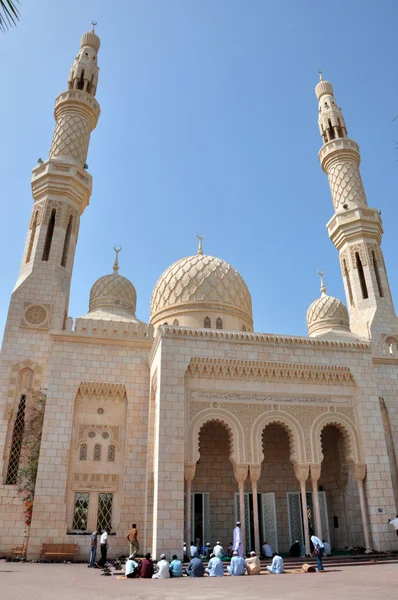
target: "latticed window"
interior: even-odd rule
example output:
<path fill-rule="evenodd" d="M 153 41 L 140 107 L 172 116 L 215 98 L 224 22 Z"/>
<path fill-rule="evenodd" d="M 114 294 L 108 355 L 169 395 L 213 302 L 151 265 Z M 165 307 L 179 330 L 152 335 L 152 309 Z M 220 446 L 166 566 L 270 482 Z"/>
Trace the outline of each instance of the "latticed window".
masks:
<path fill-rule="evenodd" d="M 113 462 L 115 459 L 115 447 L 112 443 L 108 448 L 108 461 L 109 461 Z"/>
<path fill-rule="evenodd" d="M 221 318 L 217 318 L 216 323 L 216 329 L 223 329 L 223 323 Z"/>
<path fill-rule="evenodd" d="M 87 529 L 88 514 L 89 500 L 89 493 L 85 492 L 75 492 L 73 520 L 72 527 L 73 530 L 78 530 L 83 531 Z"/>
<path fill-rule="evenodd" d="M 15 421 L 13 430 L 10 453 L 7 472 L 6 481 L 7 486 L 16 484 L 19 466 L 25 423 L 26 395 L 22 395 L 20 399 L 18 410 Z"/>
<path fill-rule="evenodd" d="M 175 326 L 179 326 L 179 322 L 178 319 L 174 319 L 173 324 Z"/>
<path fill-rule="evenodd" d="M 100 461 L 101 459 L 101 445 L 99 444 L 95 444 L 94 449 L 94 461 Z"/>
<path fill-rule="evenodd" d="M 87 444 L 83 443 L 80 447 L 80 452 L 79 459 L 82 460 L 87 460 Z"/>
<path fill-rule="evenodd" d="M 100 492 L 98 502 L 98 509 L 97 528 L 106 529 L 111 528 L 112 514 L 113 494 L 101 493 Z"/>
<path fill-rule="evenodd" d="M 211 328 L 211 319 L 208 317 L 207 316 L 204 320 L 204 328 Z"/>
<path fill-rule="evenodd" d="M 246 327 L 244 324 L 242 327 L 242 331 L 246 331 Z"/>

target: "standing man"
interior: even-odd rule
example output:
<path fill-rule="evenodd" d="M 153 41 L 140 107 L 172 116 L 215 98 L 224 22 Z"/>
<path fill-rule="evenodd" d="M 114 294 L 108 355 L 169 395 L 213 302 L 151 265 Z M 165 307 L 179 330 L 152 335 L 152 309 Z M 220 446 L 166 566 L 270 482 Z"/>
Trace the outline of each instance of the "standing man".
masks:
<path fill-rule="evenodd" d="M 134 523 L 127 537 L 129 541 L 129 551 L 130 549 L 129 555 L 133 555 L 134 557 L 138 554 L 139 550 L 138 533 L 136 524 Z"/>
<path fill-rule="evenodd" d="M 243 549 L 241 537 L 241 525 L 240 521 L 236 521 L 236 526 L 233 532 L 233 550 L 237 552 L 238 556 L 243 557 Z"/>
<path fill-rule="evenodd" d="M 322 562 L 322 558 L 324 553 L 324 544 L 317 536 L 313 535 L 311 537 L 311 542 L 313 543 L 314 549 L 314 554 L 316 555 L 318 566 L 318 570 L 319 572 L 323 572 L 324 570 Z"/>
<path fill-rule="evenodd" d="M 97 530 L 93 532 L 90 538 L 90 558 L 88 568 L 94 568 L 96 560 L 97 544 L 97 537 L 102 533 L 100 528 L 97 528 Z"/>
<path fill-rule="evenodd" d="M 108 538 L 108 534 L 111 530 L 107 529 L 102 533 L 100 540 L 100 544 L 101 558 L 98 564 L 100 567 L 104 567 L 107 561 Z"/>

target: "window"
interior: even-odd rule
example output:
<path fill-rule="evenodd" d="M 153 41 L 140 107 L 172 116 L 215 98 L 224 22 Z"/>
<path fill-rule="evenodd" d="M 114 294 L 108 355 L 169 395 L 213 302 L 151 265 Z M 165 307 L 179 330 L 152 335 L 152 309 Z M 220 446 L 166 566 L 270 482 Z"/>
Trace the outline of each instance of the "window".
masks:
<path fill-rule="evenodd" d="M 43 251 L 42 260 L 47 262 L 49 259 L 50 252 L 52 241 L 54 231 L 56 215 L 56 209 L 51 210 L 51 214 L 47 229 L 46 237 Z"/>
<path fill-rule="evenodd" d="M 97 528 L 101 528 L 103 530 L 111 527 L 112 519 L 112 514 L 113 494 L 101 493 L 100 492 L 98 500 L 98 507 Z"/>
<path fill-rule="evenodd" d="M 67 266 L 67 262 L 69 246 L 73 223 L 73 216 L 71 215 L 69 219 L 68 224 L 66 231 L 63 250 L 61 262 L 61 266 L 65 267 Z"/>
<path fill-rule="evenodd" d="M 335 139 L 335 132 L 330 119 L 328 120 L 329 130 L 330 138 L 331 140 Z"/>
<path fill-rule="evenodd" d="M 179 322 L 178 319 L 174 319 L 173 324 L 175 326 L 179 326 Z"/>
<path fill-rule="evenodd" d="M 74 509 L 72 527 L 73 530 L 85 531 L 87 528 L 88 515 L 89 499 L 89 493 L 85 492 L 76 492 L 74 500 Z"/>
<path fill-rule="evenodd" d="M 384 297 L 383 289 L 382 288 L 380 275 L 379 271 L 378 262 L 374 252 L 372 249 L 372 255 L 374 268 L 377 284 L 380 297 Z"/>
<path fill-rule="evenodd" d="M 31 233 L 28 250 L 26 258 L 26 263 L 30 262 L 31 254 L 32 250 L 36 232 L 38 215 L 38 211 L 36 210 L 32 227 Z"/>
<path fill-rule="evenodd" d="M 216 329 L 223 329 L 223 323 L 221 318 L 217 318 L 216 323 Z"/>
<path fill-rule="evenodd" d="M 94 449 L 94 461 L 100 461 L 101 459 L 101 445 L 99 444 L 95 444 Z"/>
<path fill-rule="evenodd" d="M 115 447 L 112 443 L 108 448 L 108 461 L 110 462 L 114 462 L 115 460 Z"/>
<path fill-rule="evenodd" d="M 204 320 L 204 328 L 211 328 L 211 319 L 208 317 L 207 316 Z"/>
<path fill-rule="evenodd" d="M 7 485 L 14 485 L 17 481 L 20 459 L 25 423 L 26 395 L 22 395 L 20 399 L 18 410 L 15 421 L 13 430 L 11 447 L 5 484 Z"/>
<path fill-rule="evenodd" d="M 345 276 L 346 280 L 349 298 L 349 300 L 352 307 L 354 304 L 350 278 L 347 266 L 346 261 L 347 260 L 343 259 L 343 275 Z"/>
<path fill-rule="evenodd" d="M 80 452 L 79 459 L 82 460 L 87 460 L 87 445 L 86 443 L 82 443 L 80 447 Z"/>
<path fill-rule="evenodd" d="M 246 327 L 244 324 L 242 327 L 242 331 L 246 332 L 244 331 L 246 331 Z"/>
<path fill-rule="evenodd" d="M 367 299 L 368 297 L 368 293 L 364 272 L 362 262 L 361 260 L 358 252 L 355 253 L 355 254 L 358 273 L 361 289 L 363 299 Z"/>

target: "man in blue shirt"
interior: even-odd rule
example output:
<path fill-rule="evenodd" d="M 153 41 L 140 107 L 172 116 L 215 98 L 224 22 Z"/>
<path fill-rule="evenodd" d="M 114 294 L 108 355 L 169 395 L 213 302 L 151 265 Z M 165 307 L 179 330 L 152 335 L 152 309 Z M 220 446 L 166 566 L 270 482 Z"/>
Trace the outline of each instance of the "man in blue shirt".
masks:
<path fill-rule="evenodd" d="M 183 575 L 182 562 L 178 559 L 177 555 L 172 555 L 172 560 L 169 565 L 170 577 L 182 577 Z"/>
<path fill-rule="evenodd" d="M 245 561 L 243 557 L 238 556 L 238 554 L 235 550 L 232 557 L 230 566 L 227 567 L 228 572 L 233 576 L 241 576 L 245 574 L 246 569 L 246 565 Z"/>
<path fill-rule="evenodd" d="M 324 571 L 322 562 L 322 558 L 324 553 L 324 544 L 317 536 L 313 535 L 311 537 L 311 541 L 314 547 L 314 553 L 316 556 L 318 565 L 318 569 L 319 573 Z"/>
<path fill-rule="evenodd" d="M 186 570 L 186 574 L 190 577 L 202 577 L 204 573 L 204 569 L 202 561 L 197 557 L 193 557 L 190 562 Z"/>
<path fill-rule="evenodd" d="M 138 575 L 137 571 L 138 563 L 133 559 L 135 558 L 133 554 L 131 555 L 130 555 L 126 562 L 125 568 L 125 572 L 126 578 L 134 578 Z"/>
<path fill-rule="evenodd" d="M 221 559 L 211 554 L 211 557 L 208 566 L 205 570 L 208 574 L 209 576 L 218 577 L 224 576 L 224 568 Z"/>

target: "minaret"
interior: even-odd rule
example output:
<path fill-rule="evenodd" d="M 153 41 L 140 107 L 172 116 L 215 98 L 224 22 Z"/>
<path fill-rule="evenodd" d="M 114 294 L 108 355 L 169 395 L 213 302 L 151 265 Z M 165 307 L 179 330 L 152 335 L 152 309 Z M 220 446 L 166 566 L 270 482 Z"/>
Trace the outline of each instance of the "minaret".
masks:
<path fill-rule="evenodd" d="M 342 112 L 335 100 L 332 84 L 324 80 L 320 72 L 320 80 L 315 90 L 319 102 L 318 113 L 318 121 L 323 143 L 319 156 L 322 168 L 328 176 L 335 214 L 327 225 L 329 235 L 339 252 L 342 272 L 350 318 L 350 327 L 352 332 L 360 336 L 377 340 L 383 334 L 398 330 L 398 321 L 395 315 L 383 254 L 380 246 L 383 232 L 382 221 L 379 211 L 368 206 L 359 168 L 360 162 L 360 154 L 358 145 L 348 137 L 346 124 Z"/>
<path fill-rule="evenodd" d="M 79 228 L 80 217 L 89 202 L 92 190 L 92 179 L 87 170 L 86 160 L 91 132 L 96 126 L 101 109 L 94 97 L 97 89 L 98 75 L 97 54 L 101 43 L 94 31 L 94 22 L 93 29 L 82 36 L 79 51 L 70 70 L 67 89 L 56 98 L 54 112 L 56 123 L 49 156 L 46 161 L 38 160 L 39 164 L 33 169 L 32 190 L 34 203 L 19 276 L 11 300 L 9 320 L 13 312 L 14 322 L 30 328 L 50 329 L 63 327 L 68 308 L 71 277 Z"/>

